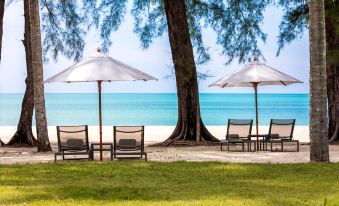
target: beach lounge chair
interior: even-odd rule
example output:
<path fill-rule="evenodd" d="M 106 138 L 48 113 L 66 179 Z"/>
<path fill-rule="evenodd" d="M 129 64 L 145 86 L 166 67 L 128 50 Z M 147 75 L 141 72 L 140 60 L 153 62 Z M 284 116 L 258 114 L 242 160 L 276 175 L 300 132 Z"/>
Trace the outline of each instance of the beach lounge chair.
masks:
<path fill-rule="evenodd" d="M 227 146 L 227 150 L 229 151 L 230 144 L 234 144 L 235 145 L 239 143 L 242 145 L 242 151 L 244 151 L 244 147 L 246 143 L 247 145 L 247 150 L 250 151 L 251 149 L 251 139 L 250 139 L 252 128 L 253 120 L 251 119 L 229 119 L 228 122 L 227 128 L 226 139 L 221 141 L 220 144 L 220 148 L 222 152 L 223 145 L 226 144 Z"/>
<path fill-rule="evenodd" d="M 269 132 L 267 136 L 266 137 L 266 144 L 270 142 L 270 150 L 273 151 L 273 144 L 278 142 L 281 146 L 281 151 L 285 150 L 284 149 L 284 143 L 289 142 L 295 142 L 297 146 L 297 150 L 295 151 L 299 151 L 299 140 L 293 140 L 293 133 L 296 119 L 271 119 L 270 123 Z"/>
<path fill-rule="evenodd" d="M 147 160 L 147 154 L 144 150 L 144 126 L 114 126 L 113 129 L 114 140 L 113 145 L 113 154 L 115 159 L 117 156 L 121 156 L 117 158 L 144 158 L 142 157 L 144 156 L 146 162 Z"/>
<path fill-rule="evenodd" d="M 86 159 L 90 160 L 91 158 L 91 153 L 89 148 L 88 133 L 88 126 L 86 125 L 83 125 L 79 126 L 57 126 L 58 149 L 58 152 L 55 153 L 55 162 L 57 161 L 57 157 L 58 155 L 62 156 L 62 160 L 71 160 Z M 66 159 L 65 156 L 72 156 L 72 158 L 68 158 Z"/>

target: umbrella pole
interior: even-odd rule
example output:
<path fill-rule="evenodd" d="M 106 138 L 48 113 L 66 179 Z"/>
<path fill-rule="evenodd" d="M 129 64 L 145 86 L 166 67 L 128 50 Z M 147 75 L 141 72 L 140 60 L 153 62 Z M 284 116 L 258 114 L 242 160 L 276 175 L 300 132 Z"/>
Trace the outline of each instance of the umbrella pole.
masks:
<path fill-rule="evenodd" d="M 259 151 L 259 136 L 258 121 L 258 96 L 257 91 L 258 83 L 253 83 L 253 87 L 255 92 L 255 99 L 256 115 L 256 143 L 257 151 Z"/>
<path fill-rule="evenodd" d="M 99 130 L 100 152 L 100 161 L 104 160 L 103 159 L 102 152 L 102 111 L 101 104 L 102 106 L 101 101 L 101 83 L 103 82 L 99 81 L 98 80 L 98 85 L 99 101 Z"/>

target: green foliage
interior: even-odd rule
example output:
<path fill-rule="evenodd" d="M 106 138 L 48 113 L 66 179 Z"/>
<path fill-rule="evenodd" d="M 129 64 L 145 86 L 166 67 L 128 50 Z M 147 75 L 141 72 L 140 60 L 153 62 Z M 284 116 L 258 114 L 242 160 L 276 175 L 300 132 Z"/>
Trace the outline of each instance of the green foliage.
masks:
<path fill-rule="evenodd" d="M 339 64 L 339 2 L 337 1 L 328 1 L 330 0 L 326 1 L 326 27 L 327 43 L 328 41 L 327 48 L 327 62 L 330 64 Z"/>
<path fill-rule="evenodd" d="M 203 38 L 203 28 L 210 28 L 216 32 L 217 36 L 217 44 L 221 45 L 223 49 L 222 53 L 225 57 L 228 64 L 237 58 L 241 63 L 254 56 L 259 57 L 263 55 L 258 47 L 258 40 L 266 41 L 266 34 L 262 32 L 260 28 L 263 18 L 263 12 L 266 7 L 273 0 L 254 0 L 238 1 L 228 0 L 224 1 L 216 0 L 186 0 L 189 29 L 192 42 L 196 55 L 196 61 L 199 65 L 210 60 L 210 55 L 209 48 L 204 45 Z M 107 52 L 112 43 L 111 38 L 112 32 L 117 31 L 124 19 L 126 11 L 128 0 L 105 0 L 97 1 L 93 0 L 75 1 L 63 1 L 41 0 L 43 37 L 43 42 L 44 52 L 46 59 L 49 53 L 55 60 L 60 53 L 69 58 L 80 59 L 85 45 L 84 39 L 87 30 L 93 26 L 99 29 L 103 50 Z M 161 36 L 167 29 L 167 25 L 164 7 L 163 0 L 134 0 L 131 12 L 135 20 L 134 27 L 134 32 L 139 36 L 142 48 L 147 49 L 154 39 Z"/>
<path fill-rule="evenodd" d="M 222 54 L 227 58 L 227 64 L 238 58 L 239 62 L 244 62 L 249 58 L 255 56 L 259 57 L 263 55 L 258 47 L 258 38 L 265 42 L 267 36 L 260 30 L 260 23 L 262 23 L 264 10 L 271 0 L 258 0 L 236 1 L 230 0 L 226 1 L 214 0 L 186 0 L 187 10 L 187 14 L 191 39 L 197 56 L 197 63 L 204 63 L 210 60 L 209 48 L 204 45 L 202 34 L 202 28 L 211 28 L 217 33 L 217 44 L 221 45 L 223 49 Z M 135 0 L 132 12 L 135 19 L 135 32 L 139 35 L 143 48 L 147 48 L 154 38 L 161 36 L 167 29 L 165 14 L 163 3 L 161 0 Z"/>
<path fill-rule="evenodd" d="M 163 2 L 162 0 L 150 0 L 152 1 L 144 0 L 134 0 L 133 8 L 131 12 L 135 19 L 134 27 L 134 31 L 139 37 L 141 42 L 141 46 L 145 49 L 149 47 L 152 42 L 153 38 L 160 37 L 167 29 L 167 22 L 166 20 Z"/>
<path fill-rule="evenodd" d="M 279 48 L 277 54 L 278 55 L 283 47 L 296 39 L 300 38 L 308 27 L 308 20 L 309 10 L 308 8 L 309 0 L 279 0 L 279 5 L 283 7 L 284 12 L 283 19 L 280 25 L 280 33 L 278 38 L 278 42 Z M 328 45 L 327 46 L 327 61 L 330 63 L 337 64 L 339 61 L 339 2 L 336 0 L 325 0 L 326 24 L 326 32 Z"/>
<path fill-rule="evenodd" d="M 258 39 L 261 39 L 264 43 L 266 39 L 266 34 L 261 31 L 260 26 L 263 20 L 263 13 L 265 9 L 271 2 L 271 0 L 257 0 L 235 1 L 231 0 L 227 1 L 209 0 L 209 10 L 207 18 L 207 23 L 214 29 L 217 34 L 217 43 L 223 47 L 223 53 L 226 57 L 229 63 L 236 58 L 238 58 L 239 62 L 243 62 L 254 56 L 255 57 L 262 57 L 262 53 L 258 47 Z"/>
<path fill-rule="evenodd" d="M 103 41 L 102 46 L 102 48 L 104 52 L 108 51 L 108 50 L 112 43 L 111 39 L 110 41 L 111 34 L 113 31 L 117 31 L 123 20 L 125 12 L 126 12 L 126 6 L 127 0 L 102 0 L 100 5 L 98 9 L 102 16 L 102 20 L 100 28 L 100 35 Z"/>
<path fill-rule="evenodd" d="M 308 5 L 308 1 L 306 0 L 280 0 L 278 5 L 282 6 L 284 13 L 283 18 L 281 22 L 279 27 L 280 33 L 278 37 L 278 44 L 279 48 L 278 49 L 277 56 L 278 56 L 285 45 L 290 43 L 296 39 L 301 38 L 305 29 L 307 29 L 308 23 L 308 14 L 309 10 Z"/>
<path fill-rule="evenodd" d="M 7 205 L 261 205 L 322 205 L 326 199 L 327 205 L 339 205 L 339 199 L 338 164 L 237 164 L 210 162 L 175 162 L 171 163 L 114 161 L 115 162 L 85 162 L 49 164 L 0 165 L 0 204 Z"/>
<path fill-rule="evenodd" d="M 49 53 L 55 61 L 60 53 L 68 58 L 74 58 L 77 62 L 82 56 L 83 50 L 85 45 L 84 38 L 86 33 L 83 27 L 84 17 L 79 11 L 79 6 L 77 1 L 63 1 L 41 0 L 41 14 L 42 24 L 43 50 L 44 60 L 47 61 Z"/>

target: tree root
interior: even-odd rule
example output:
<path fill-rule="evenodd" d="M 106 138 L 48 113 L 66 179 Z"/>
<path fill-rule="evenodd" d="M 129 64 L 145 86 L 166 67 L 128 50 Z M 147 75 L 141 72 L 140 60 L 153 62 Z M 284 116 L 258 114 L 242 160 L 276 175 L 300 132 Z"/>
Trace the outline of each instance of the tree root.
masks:
<path fill-rule="evenodd" d="M 166 139 L 165 141 L 151 145 L 151 146 L 158 147 L 166 147 L 172 145 L 182 145 L 180 146 L 187 145 L 206 145 L 213 144 L 220 141 L 220 140 L 213 136 L 207 129 L 201 120 L 200 121 L 200 141 L 198 142 L 196 141 L 196 137 L 195 135 L 197 132 L 195 127 L 189 127 L 186 125 L 179 122 L 177 124 L 175 129 L 171 135 L 171 136 Z"/>
<path fill-rule="evenodd" d="M 335 132 L 334 133 L 330 139 L 329 142 L 331 143 L 338 139 L 339 126 L 337 123 L 336 125 Z"/>

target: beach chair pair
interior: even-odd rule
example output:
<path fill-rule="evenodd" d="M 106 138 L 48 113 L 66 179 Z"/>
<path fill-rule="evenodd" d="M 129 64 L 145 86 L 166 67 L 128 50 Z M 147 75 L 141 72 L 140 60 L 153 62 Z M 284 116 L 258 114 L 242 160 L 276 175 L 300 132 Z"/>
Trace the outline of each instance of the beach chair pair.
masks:
<path fill-rule="evenodd" d="M 55 154 L 55 163 L 57 160 L 57 156 L 62 156 L 62 160 L 78 160 L 85 159 L 92 160 L 94 159 L 93 152 L 89 147 L 88 132 L 88 125 L 81 125 L 79 126 L 57 126 L 58 150 Z M 144 157 L 147 162 L 147 154 L 144 150 L 144 126 L 113 126 L 113 146 L 110 150 L 112 158 L 126 157 L 139 158 Z M 71 158 L 66 158 L 67 156 L 71 156 Z"/>
<path fill-rule="evenodd" d="M 267 145 L 270 144 L 270 151 L 284 151 L 284 143 L 296 143 L 297 148 L 296 151 L 299 151 L 299 140 L 293 140 L 293 134 L 295 123 L 295 119 L 271 119 L 270 124 L 269 130 L 268 134 L 264 135 L 258 135 L 261 137 L 260 144 L 260 148 L 267 150 Z M 251 137 L 255 137 L 257 135 L 252 135 L 252 129 L 253 119 L 229 119 L 227 129 L 226 136 L 225 140 L 220 141 L 220 148 L 222 152 L 224 144 L 226 144 L 228 152 L 230 149 L 230 145 L 234 145 L 241 144 L 243 152 L 245 149 L 245 145 L 247 145 L 247 150 L 250 151 L 252 150 L 252 142 L 254 147 L 254 150 L 256 150 L 255 144 L 255 140 L 252 140 Z M 272 149 L 274 144 L 280 144 L 280 150 L 276 149 L 276 150 Z"/>

